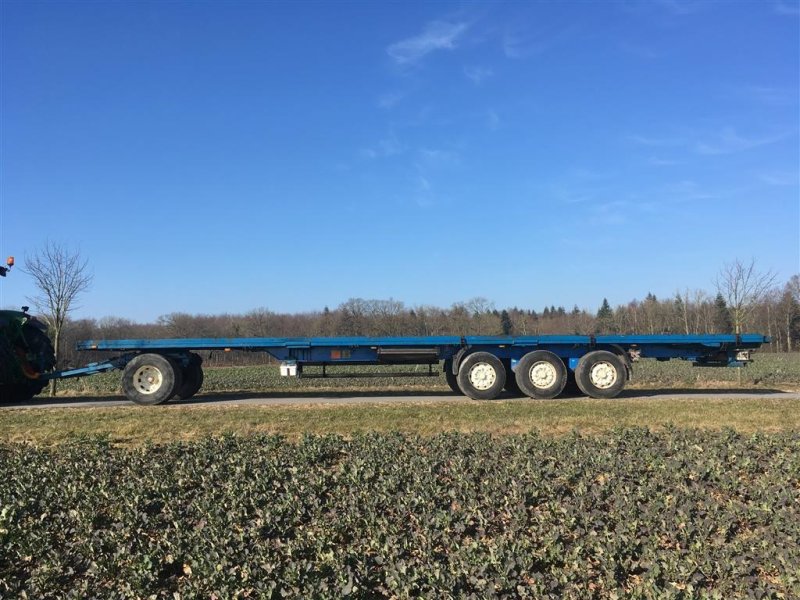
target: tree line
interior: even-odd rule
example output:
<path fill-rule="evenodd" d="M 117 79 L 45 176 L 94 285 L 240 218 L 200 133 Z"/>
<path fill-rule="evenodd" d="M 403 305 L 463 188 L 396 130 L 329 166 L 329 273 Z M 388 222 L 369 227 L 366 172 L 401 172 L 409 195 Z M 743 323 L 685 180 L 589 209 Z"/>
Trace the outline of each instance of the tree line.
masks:
<path fill-rule="evenodd" d="M 91 356 L 75 352 L 75 342 L 85 339 L 271 337 L 486 335 L 603 334 L 665 334 L 740 333 L 747 331 L 768 334 L 773 340 L 767 351 L 783 352 L 800 350 L 800 273 L 779 286 L 774 272 L 758 270 L 755 259 L 746 262 L 738 259 L 721 267 L 714 282 L 715 293 L 686 289 L 664 299 L 649 292 L 645 297 L 612 307 L 607 298 L 603 298 L 596 313 L 574 305 L 571 309 L 553 305 L 538 309 L 514 307 L 498 308 L 488 298 L 476 297 L 444 308 L 432 306 L 409 306 L 398 300 L 352 298 L 334 308 L 302 313 L 278 313 L 262 307 L 243 314 L 201 315 L 174 313 L 161 316 L 155 323 L 140 324 L 124 318 L 69 319 L 76 298 L 89 289 L 92 281 L 87 262 L 78 251 L 57 243 L 49 242 L 26 261 L 23 271 L 33 278 L 39 294 L 30 299 L 48 325 L 56 352 L 58 368 L 90 362 Z M 205 358 L 213 364 L 245 364 L 265 361 L 264 353 L 223 353 Z"/>
<path fill-rule="evenodd" d="M 604 297 L 596 313 L 574 305 L 570 308 L 552 305 L 537 309 L 514 307 L 498 308 L 491 300 L 481 297 L 455 303 L 448 308 L 429 306 L 409 306 L 400 300 L 352 298 L 334 308 L 302 313 L 283 313 L 261 308 L 242 314 L 196 315 L 185 313 L 173 313 L 162 316 L 154 323 L 142 324 L 123 318 L 82 319 L 69 321 L 64 333 L 65 364 L 87 363 L 88 355 L 74 352 L 74 342 L 85 339 L 163 338 L 170 337 L 253 337 L 356 336 L 506 335 L 577 334 L 689 334 L 755 332 L 770 335 L 773 343 L 764 350 L 778 352 L 800 350 L 800 275 L 794 275 L 785 285 L 772 287 L 742 303 L 737 295 L 726 295 L 724 287 L 714 294 L 701 290 L 677 292 L 672 297 L 660 298 L 653 294 L 613 307 Z M 215 365 L 257 364 L 266 361 L 264 353 L 218 352 L 205 359 Z"/>

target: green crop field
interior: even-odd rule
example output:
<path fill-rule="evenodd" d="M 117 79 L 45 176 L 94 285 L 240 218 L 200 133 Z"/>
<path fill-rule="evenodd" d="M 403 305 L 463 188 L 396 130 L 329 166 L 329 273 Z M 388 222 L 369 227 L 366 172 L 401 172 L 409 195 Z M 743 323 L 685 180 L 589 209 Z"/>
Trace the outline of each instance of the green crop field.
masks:
<path fill-rule="evenodd" d="M 799 598 L 800 582 L 800 399 L 758 396 L 773 389 L 799 389 L 800 355 L 760 355 L 747 369 L 694 369 L 684 362 L 636 364 L 635 385 L 643 389 L 753 389 L 751 398 L 646 398 L 471 401 L 439 399 L 451 395 L 442 378 L 280 379 L 275 366 L 207 369 L 205 392 L 262 392 L 297 396 L 387 390 L 435 392 L 425 402 L 220 407 L 214 402 L 150 407 L 92 407 L 93 398 L 119 394 L 119 373 L 63 383 L 62 391 L 88 397 L 85 408 L 1 410 L 0 418 L 0 598 L 450 598 Z"/>
<path fill-rule="evenodd" d="M 756 354 L 754 362 L 743 369 L 727 368 L 696 368 L 684 361 L 659 362 L 652 360 L 645 360 L 635 363 L 632 387 L 654 388 L 719 387 L 787 386 L 795 390 L 800 384 L 800 353 L 767 354 Z M 364 390 L 362 389 L 443 391 L 449 389 L 439 368 L 440 376 L 412 378 L 387 377 L 340 379 L 335 378 L 317 379 L 303 379 L 280 377 L 277 365 L 267 365 L 259 367 L 206 368 L 203 392 L 262 391 Z M 121 394 L 119 371 L 85 378 L 62 381 L 59 385 L 60 392 L 69 395 L 106 395 Z M 339 371 L 350 372 L 381 372 L 387 369 L 378 367 L 345 368 L 340 366 Z M 391 371 L 426 372 L 427 366 L 412 367 L 390 367 Z M 308 368 L 307 373 L 319 373 L 318 369 Z"/>
<path fill-rule="evenodd" d="M 461 598 L 800 598 L 800 436 L 796 433 L 744 435 L 730 431 L 626 429 L 592 437 L 543 438 L 535 434 L 501 436 L 449 433 L 425 437 L 384 434 L 306 437 L 296 443 L 271 435 L 206 439 L 197 442 L 125 448 L 88 438 L 50 448 L 4 443 L 0 451 L 0 598 Z"/>

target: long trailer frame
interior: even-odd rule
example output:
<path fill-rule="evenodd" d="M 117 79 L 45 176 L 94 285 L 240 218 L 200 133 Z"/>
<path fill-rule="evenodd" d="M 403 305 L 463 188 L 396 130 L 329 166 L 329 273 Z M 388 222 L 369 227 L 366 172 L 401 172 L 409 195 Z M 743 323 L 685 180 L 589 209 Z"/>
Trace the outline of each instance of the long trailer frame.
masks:
<path fill-rule="evenodd" d="M 264 352 L 281 362 L 282 375 L 303 377 L 304 366 L 322 366 L 322 376 L 332 376 L 325 368 L 336 365 L 428 365 L 428 374 L 437 375 L 432 366 L 441 364 L 448 383 L 453 391 L 475 399 L 494 399 L 505 389 L 534 398 L 555 398 L 572 382 L 586 395 L 596 398 L 614 398 L 621 392 L 631 375 L 632 363 L 642 359 L 668 360 L 677 359 L 690 361 L 696 366 L 743 366 L 751 361 L 751 351 L 770 341 L 768 337 L 757 334 L 735 335 L 613 335 L 593 336 L 569 335 L 513 336 L 347 337 L 269 338 L 187 338 L 169 339 L 89 340 L 77 343 L 78 350 L 122 353 L 109 359 L 82 367 L 48 374 L 47 378 L 79 377 L 112 370 L 122 370 L 122 388 L 129 399 L 139 404 L 162 404 L 174 397 L 189 398 L 202 388 L 202 360 L 197 351 L 238 351 Z"/>

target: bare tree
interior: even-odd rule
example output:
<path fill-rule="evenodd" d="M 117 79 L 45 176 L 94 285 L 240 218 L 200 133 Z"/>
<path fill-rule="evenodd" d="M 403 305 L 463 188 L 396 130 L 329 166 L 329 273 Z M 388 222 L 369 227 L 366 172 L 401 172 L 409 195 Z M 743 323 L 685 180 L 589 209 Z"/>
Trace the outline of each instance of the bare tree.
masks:
<path fill-rule="evenodd" d="M 793 349 L 793 345 L 795 338 L 800 337 L 800 275 L 794 274 L 786 284 L 783 290 L 778 307 L 780 312 L 781 326 L 786 337 L 786 348 L 790 353 Z"/>
<path fill-rule="evenodd" d="M 61 336 L 71 310 L 77 308 L 74 303 L 79 294 L 88 289 L 92 281 L 92 276 L 88 271 L 88 261 L 83 258 L 78 250 L 72 250 L 61 244 L 48 241 L 44 247 L 25 259 L 25 267 L 23 271 L 32 277 L 39 293 L 35 296 L 29 299 L 48 325 L 52 335 L 57 368 L 61 367 Z M 51 397 L 56 395 L 56 380 L 51 380 L 50 389 Z"/>
<path fill-rule="evenodd" d="M 738 259 L 733 262 L 725 264 L 716 278 L 716 288 L 726 301 L 733 321 L 735 334 L 741 333 L 753 310 L 769 291 L 774 284 L 777 275 L 771 271 L 762 272 L 757 269 L 755 259 L 751 259 L 749 263 L 744 263 Z"/>

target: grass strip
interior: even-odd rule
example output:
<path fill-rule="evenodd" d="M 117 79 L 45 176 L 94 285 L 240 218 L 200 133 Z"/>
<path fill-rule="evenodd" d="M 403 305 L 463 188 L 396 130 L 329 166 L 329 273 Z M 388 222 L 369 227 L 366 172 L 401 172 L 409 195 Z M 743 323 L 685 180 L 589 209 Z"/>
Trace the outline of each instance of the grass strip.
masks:
<path fill-rule="evenodd" d="M 482 432 L 499 435 L 537 431 L 546 436 L 560 436 L 575 431 L 585 434 L 598 434 L 620 427 L 643 427 L 661 429 L 668 425 L 715 430 L 731 428 L 740 432 L 800 431 L 800 400 L 752 398 L 698 399 L 649 398 L 605 400 L 574 399 L 541 401 L 513 400 L 486 402 L 460 400 L 374 404 L 317 404 L 282 406 L 179 406 L 2 410 L 0 414 L 0 442 L 27 442 L 39 445 L 57 444 L 82 436 L 100 436 L 117 445 L 136 445 L 190 440 L 227 434 L 276 433 L 296 440 L 306 434 L 336 434 L 347 436 L 359 433 L 396 431 L 427 436 L 447 431 Z"/>

